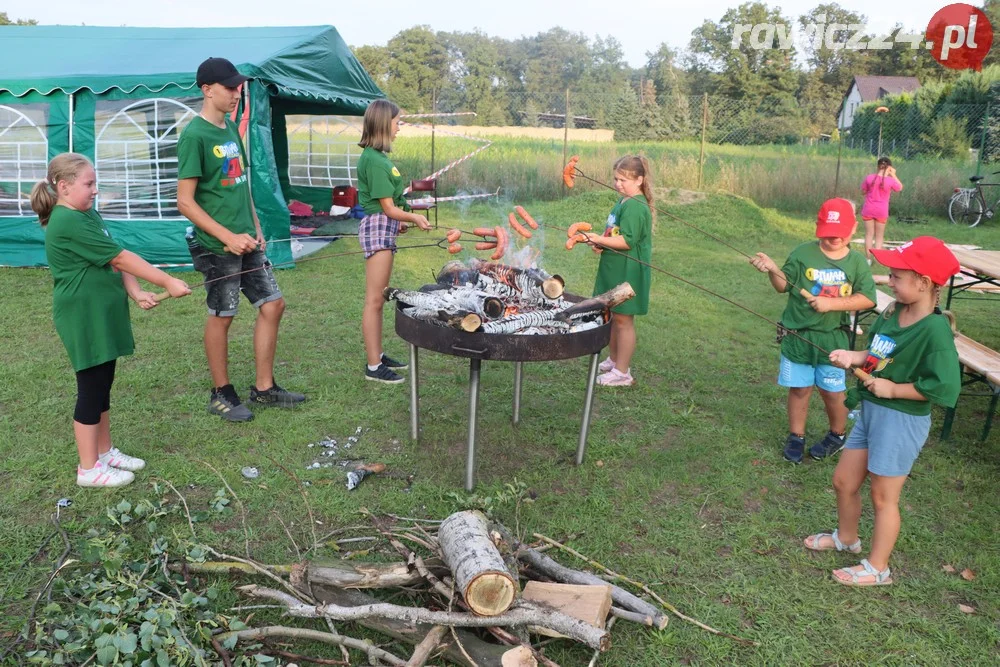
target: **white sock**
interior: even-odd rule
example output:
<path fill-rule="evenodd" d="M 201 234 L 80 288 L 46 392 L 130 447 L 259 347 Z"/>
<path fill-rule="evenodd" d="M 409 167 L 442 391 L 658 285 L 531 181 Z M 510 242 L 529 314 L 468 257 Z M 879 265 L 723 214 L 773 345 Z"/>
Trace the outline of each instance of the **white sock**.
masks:
<path fill-rule="evenodd" d="M 106 461 L 109 457 L 111 453 L 111 449 L 110 448 L 107 452 L 101 453 L 99 454 L 98 459 L 98 460 L 102 462 Z"/>
<path fill-rule="evenodd" d="M 381 363 L 375 365 L 374 366 L 369 364 L 367 367 L 368 370 L 373 372 L 377 370 L 381 365 Z"/>

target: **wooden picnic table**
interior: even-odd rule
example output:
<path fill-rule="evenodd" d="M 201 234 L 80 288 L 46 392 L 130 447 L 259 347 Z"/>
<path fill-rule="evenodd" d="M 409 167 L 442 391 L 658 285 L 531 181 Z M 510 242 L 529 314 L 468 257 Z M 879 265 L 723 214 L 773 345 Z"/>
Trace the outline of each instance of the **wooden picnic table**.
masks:
<path fill-rule="evenodd" d="M 950 309 L 952 299 L 954 295 L 971 289 L 979 291 L 995 291 L 1000 290 L 1000 251 L 970 250 L 952 248 L 953 253 L 960 264 L 960 275 L 965 278 L 956 280 L 957 276 L 953 276 L 949 284 L 948 295 L 945 308 Z"/>

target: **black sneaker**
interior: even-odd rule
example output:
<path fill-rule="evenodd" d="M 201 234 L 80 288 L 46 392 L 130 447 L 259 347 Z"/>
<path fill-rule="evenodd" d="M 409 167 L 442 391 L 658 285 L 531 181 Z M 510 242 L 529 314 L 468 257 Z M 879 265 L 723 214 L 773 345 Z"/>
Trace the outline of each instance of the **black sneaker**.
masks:
<path fill-rule="evenodd" d="M 380 364 L 392 370 L 404 370 L 408 368 L 408 364 L 406 363 L 395 360 L 383 353 Z"/>
<path fill-rule="evenodd" d="M 821 460 L 837 453 L 844 447 L 846 435 L 835 435 L 832 431 L 827 433 L 824 438 L 813 445 L 809 450 L 810 456 L 816 460 Z"/>
<path fill-rule="evenodd" d="M 217 415 L 228 421 L 237 422 L 245 422 L 253 420 L 253 414 L 246 406 L 242 404 L 232 385 L 230 384 L 213 391 L 207 409 L 210 414 Z"/>
<path fill-rule="evenodd" d="M 391 384 L 396 384 L 404 382 L 404 378 L 386 366 L 386 363 L 381 363 L 376 370 L 373 371 L 365 367 L 365 375 L 367 380 Z"/>
<path fill-rule="evenodd" d="M 793 463 L 798 464 L 802 463 L 805 446 L 805 438 L 790 433 L 787 438 L 783 452 L 784 458 Z"/>
<path fill-rule="evenodd" d="M 256 405 L 286 407 L 293 407 L 305 401 L 306 397 L 304 394 L 288 391 L 281 387 L 276 382 L 272 387 L 266 390 L 259 390 L 254 386 L 250 386 L 249 402 Z"/>

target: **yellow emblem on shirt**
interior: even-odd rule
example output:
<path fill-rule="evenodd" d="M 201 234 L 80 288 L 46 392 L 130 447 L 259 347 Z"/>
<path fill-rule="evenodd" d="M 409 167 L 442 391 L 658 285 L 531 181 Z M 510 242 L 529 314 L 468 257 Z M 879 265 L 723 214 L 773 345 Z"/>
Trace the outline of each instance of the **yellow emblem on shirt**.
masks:
<path fill-rule="evenodd" d="M 400 177 L 401 175 L 397 168 L 393 165 L 392 171 L 393 172 L 391 172 L 394 177 Z"/>

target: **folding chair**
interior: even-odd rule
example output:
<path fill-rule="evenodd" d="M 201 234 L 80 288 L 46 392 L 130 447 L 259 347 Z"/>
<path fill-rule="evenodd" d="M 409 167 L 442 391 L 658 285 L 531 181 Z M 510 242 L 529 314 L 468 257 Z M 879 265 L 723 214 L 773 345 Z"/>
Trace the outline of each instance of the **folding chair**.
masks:
<path fill-rule="evenodd" d="M 438 225 L 438 219 L 436 189 L 436 179 L 426 179 L 422 180 L 412 180 L 410 186 L 410 193 L 431 193 L 432 202 L 419 202 L 410 204 L 413 211 L 424 211 L 429 220 L 429 212 L 433 208 L 435 216 L 435 229 Z M 419 195 L 416 199 L 422 198 Z"/>

